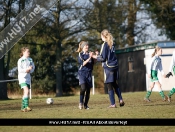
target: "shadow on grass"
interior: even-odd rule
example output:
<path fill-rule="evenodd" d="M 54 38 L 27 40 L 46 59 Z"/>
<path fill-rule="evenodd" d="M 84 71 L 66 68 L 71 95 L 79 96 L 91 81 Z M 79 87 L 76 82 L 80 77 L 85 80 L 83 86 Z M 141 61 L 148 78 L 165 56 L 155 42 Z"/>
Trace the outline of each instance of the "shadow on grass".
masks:
<path fill-rule="evenodd" d="M 52 108 L 67 107 L 74 106 L 78 106 L 78 103 L 74 102 L 59 102 L 54 100 L 54 103 L 52 104 L 48 104 L 43 100 L 31 100 L 33 101 L 29 101 L 29 106 L 34 109 L 39 109 Z M 0 104 L 0 111 L 7 110 L 19 110 L 21 107 L 21 102 L 20 100 L 17 102 L 8 102 Z M 14 100 L 16 99 L 11 99 Z"/>
<path fill-rule="evenodd" d="M 46 109 L 51 108 L 55 108 L 65 105 L 64 103 L 60 104 L 62 103 L 49 105 L 47 104 L 40 104 L 36 105 L 38 104 L 33 104 L 31 103 L 30 107 L 33 109 L 43 109 L 48 108 Z M 0 111 L 3 111 L 6 110 L 4 111 L 9 110 L 20 110 L 21 109 L 21 105 L 18 103 L 14 104 L 10 104 L 2 105 L 1 104 Z"/>

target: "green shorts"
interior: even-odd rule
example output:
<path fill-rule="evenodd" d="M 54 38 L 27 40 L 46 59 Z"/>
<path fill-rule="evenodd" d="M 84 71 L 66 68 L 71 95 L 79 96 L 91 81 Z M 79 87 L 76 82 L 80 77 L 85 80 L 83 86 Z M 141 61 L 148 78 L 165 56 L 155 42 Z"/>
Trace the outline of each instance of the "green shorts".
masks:
<path fill-rule="evenodd" d="M 158 81 L 157 72 L 158 71 L 152 70 L 151 71 L 151 82 L 155 82 Z"/>
<path fill-rule="evenodd" d="M 27 86 L 30 90 L 30 85 L 26 83 L 21 83 L 20 85 L 21 89 Z"/>

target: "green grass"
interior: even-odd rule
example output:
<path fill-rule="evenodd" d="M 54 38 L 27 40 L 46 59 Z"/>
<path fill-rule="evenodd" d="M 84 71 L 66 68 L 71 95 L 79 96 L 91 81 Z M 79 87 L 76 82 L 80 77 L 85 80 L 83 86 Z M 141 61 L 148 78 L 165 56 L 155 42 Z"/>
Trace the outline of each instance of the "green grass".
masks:
<path fill-rule="evenodd" d="M 109 105 L 109 100 L 108 95 L 104 94 L 99 94 L 91 95 L 89 103 L 90 110 L 79 110 L 78 107 L 79 99 L 79 95 L 72 96 L 58 97 L 51 97 L 55 100 L 53 105 L 46 105 L 46 97 L 32 98 L 30 101 L 30 107 L 34 109 L 30 112 L 25 112 L 27 113 L 20 112 L 21 103 L 21 99 L 1 100 L 0 103 L 0 118 L 175 118 L 174 110 L 175 104 L 175 96 L 172 96 L 172 102 L 170 103 L 162 101 L 160 96 L 158 92 L 153 92 L 150 98 L 153 102 L 144 102 L 143 99 L 146 93 L 147 92 L 135 92 L 131 93 L 122 93 L 126 105 L 124 107 L 110 108 L 112 109 L 107 108 Z M 122 126 L 36 126 L 6 126 L 0 126 L 0 132 L 7 132 L 11 131 L 16 132 L 27 132 L 31 131 L 36 132 L 36 131 L 45 132 L 76 132 L 83 131 L 90 132 L 88 131 L 101 132 L 112 131 L 131 132 L 153 131 L 160 132 L 164 131 L 171 132 L 175 131 L 175 127 L 163 126 Z"/>

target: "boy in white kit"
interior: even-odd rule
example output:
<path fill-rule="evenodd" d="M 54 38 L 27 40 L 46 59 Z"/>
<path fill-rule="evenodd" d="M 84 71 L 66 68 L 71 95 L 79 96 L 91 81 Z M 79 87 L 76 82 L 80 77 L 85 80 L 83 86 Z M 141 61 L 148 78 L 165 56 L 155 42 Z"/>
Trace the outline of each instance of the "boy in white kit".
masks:
<path fill-rule="evenodd" d="M 172 57 L 172 59 L 170 64 L 169 73 L 165 76 L 168 78 L 171 76 L 173 76 L 171 72 L 172 70 L 175 76 L 175 52 L 174 50 Z M 175 85 L 171 90 L 170 92 L 169 90 L 168 97 L 168 101 L 171 102 L 171 97 L 175 92 Z"/>
<path fill-rule="evenodd" d="M 22 112 L 27 112 L 32 110 L 29 106 L 29 93 L 31 78 L 30 73 L 34 72 L 35 66 L 33 61 L 32 58 L 28 57 L 30 56 L 30 53 L 29 48 L 25 47 L 23 47 L 22 49 L 21 47 L 21 52 L 20 57 L 21 57 L 18 61 L 17 66 L 18 64 L 18 76 L 19 84 L 21 88 L 22 90 L 23 88 L 23 93 L 21 109 Z"/>

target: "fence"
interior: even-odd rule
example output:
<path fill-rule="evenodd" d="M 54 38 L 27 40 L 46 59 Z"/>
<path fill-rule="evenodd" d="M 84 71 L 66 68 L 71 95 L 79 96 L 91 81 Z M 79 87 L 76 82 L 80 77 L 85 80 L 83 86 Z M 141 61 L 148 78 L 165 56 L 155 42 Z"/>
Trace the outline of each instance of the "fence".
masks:
<path fill-rule="evenodd" d="M 9 80 L 0 80 L 0 83 L 9 82 L 18 81 L 18 79 L 13 79 Z M 32 97 L 31 92 L 32 92 L 31 87 L 31 82 L 30 84 L 30 90 L 29 94 L 31 95 L 29 95 L 31 100 Z"/>

